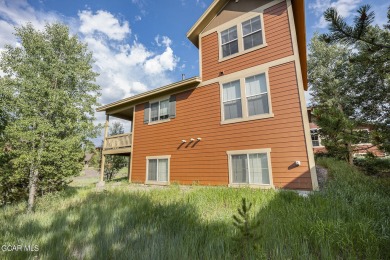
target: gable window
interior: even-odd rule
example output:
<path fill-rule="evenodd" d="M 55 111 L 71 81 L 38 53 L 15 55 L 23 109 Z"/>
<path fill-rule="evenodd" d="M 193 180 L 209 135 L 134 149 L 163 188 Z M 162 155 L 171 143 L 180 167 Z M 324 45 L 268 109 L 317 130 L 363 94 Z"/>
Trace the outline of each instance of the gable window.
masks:
<path fill-rule="evenodd" d="M 221 38 L 222 56 L 225 57 L 234 54 L 238 52 L 238 43 L 237 30 L 237 26 L 234 26 L 221 32 Z"/>
<path fill-rule="evenodd" d="M 244 49 L 245 50 L 261 45 L 263 42 L 261 29 L 261 25 L 260 16 L 256 16 L 258 17 L 253 18 L 242 23 L 242 25 Z"/>
<path fill-rule="evenodd" d="M 146 124 L 153 123 L 166 122 L 170 120 L 170 118 L 175 118 L 176 116 L 176 97 L 177 96 L 173 95 L 169 97 L 165 97 L 145 103 L 144 112 L 144 123 Z"/>
<path fill-rule="evenodd" d="M 231 151 L 227 152 L 229 157 L 230 185 L 257 185 L 270 186 L 272 183 L 270 164 L 270 149 L 257 149 L 259 150 L 237 151 Z"/>
<path fill-rule="evenodd" d="M 263 17 L 261 13 L 251 17 L 246 16 L 238 21 L 233 27 L 231 23 L 229 28 L 222 28 L 218 30 L 219 34 L 219 42 L 220 48 L 219 61 L 222 61 L 226 59 L 229 59 L 238 55 L 246 53 L 266 46 L 265 40 L 265 36 L 263 22 Z"/>
<path fill-rule="evenodd" d="M 147 173 L 146 182 L 153 183 L 168 183 L 169 181 L 169 156 L 159 156 L 153 157 L 147 157 Z"/>
<path fill-rule="evenodd" d="M 225 123 L 232 122 L 249 120 L 273 116 L 271 112 L 268 81 L 266 72 L 241 79 L 225 83 L 222 84 L 222 108 L 223 120 Z"/>

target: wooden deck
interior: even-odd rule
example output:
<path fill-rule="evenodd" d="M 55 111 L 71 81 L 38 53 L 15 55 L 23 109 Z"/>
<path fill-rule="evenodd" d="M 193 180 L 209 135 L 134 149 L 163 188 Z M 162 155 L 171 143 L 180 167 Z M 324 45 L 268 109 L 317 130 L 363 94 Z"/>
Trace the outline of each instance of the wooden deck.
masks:
<path fill-rule="evenodd" d="M 104 155 L 109 154 L 124 154 L 131 153 L 132 149 L 132 133 L 127 133 L 123 134 L 106 137 L 104 144 L 103 153 Z"/>

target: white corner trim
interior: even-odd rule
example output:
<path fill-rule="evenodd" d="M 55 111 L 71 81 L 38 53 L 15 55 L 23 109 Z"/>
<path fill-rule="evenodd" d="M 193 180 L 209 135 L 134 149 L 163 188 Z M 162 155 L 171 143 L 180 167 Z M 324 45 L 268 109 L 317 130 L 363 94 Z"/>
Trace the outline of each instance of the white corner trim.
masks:
<path fill-rule="evenodd" d="M 313 190 L 317 190 L 319 189 L 316 170 L 315 165 L 314 155 L 311 138 L 309 122 L 307 113 L 306 102 L 304 94 L 304 90 L 303 83 L 302 74 L 299 56 L 298 46 L 294 20 L 292 7 L 291 0 L 287 0 L 287 7 L 290 29 L 292 42 L 294 55 L 295 59 L 295 64 L 298 86 L 298 91 L 300 102 L 301 108 L 302 120 L 304 131 L 306 146 L 307 153 L 308 157 L 309 168 L 311 176 L 312 186 Z"/>

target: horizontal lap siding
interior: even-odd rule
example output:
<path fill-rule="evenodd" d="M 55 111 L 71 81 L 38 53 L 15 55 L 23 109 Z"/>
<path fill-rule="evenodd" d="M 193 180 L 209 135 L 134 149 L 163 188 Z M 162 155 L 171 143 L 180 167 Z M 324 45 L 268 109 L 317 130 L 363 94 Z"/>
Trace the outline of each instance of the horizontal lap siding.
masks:
<path fill-rule="evenodd" d="M 170 181 L 185 184 L 199 183 L 206 185 L 228 185 L 228 159 L 226 151 L 271 148 L 271 158 L 274 184 L 278 187 L 285 187 L 299 189 L 311 189 L 311 183 L 301 117 L 294 62 L 270 68 L 269 74 L 272 107 L 275 117 L 271 118 L 223 125 L 220 124 L 220 92 L 218 83 L 212 84 L 177 94 L 177 116 L 169 122 L 152 125 L 143 124 L 143 104 L 136 106 L 133 153 L 132 182 L 144 182 L 146 170 L 146 156 L 171 155 Z M 200 142 L 189 143 L 190 138 L 195 138 L 202 137 Z M 300 167 L 293 167 L 292 163 L 298 160 L 302 162 Z M 181 139 L 187 139 L 187 143 L 182 144 Z"/>
<path fill-rule="evenodd" d="M 288 18 L 286 1 L 264 10 L 264 27 L 267 46 L 262 48 L 233 58 L 220 62 L 219 61 L 219 45 L 217 32 L 212 33 L 203 37 L 201 41 L 202 61 L 202 79 L 204 81 L 218 77 L 220 72 L 223 71 L 225 75 L 258 65 L 293 55 L 293 52 Z"/>

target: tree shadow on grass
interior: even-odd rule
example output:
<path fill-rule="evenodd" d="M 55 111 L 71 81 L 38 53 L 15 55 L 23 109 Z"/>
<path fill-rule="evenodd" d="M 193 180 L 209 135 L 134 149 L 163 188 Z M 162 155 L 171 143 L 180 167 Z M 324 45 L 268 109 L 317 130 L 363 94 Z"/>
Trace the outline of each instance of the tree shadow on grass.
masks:
<path fill-rule="evenodd" d="M 386 213 L 382 214 L 378 207 L 385 209 L 385 201 L 378 202 L 364 196 L 356 196 L 360 192 L 355 190 L 355 196 L 350 196 L 346 193 L 335 195 L 333 189 L 328 191 L 318 192 L 305 198 L 292 191 L 281 191 L 262 209 L 256 215 L 254 221 L 260 221 L 260 225 L 257 231 L 260 241 L 259 246 L 267 259 L 389 259 L 390 253 L 388 246 L 390 241 L 383 228 L 387 218 Z"/>
<path fill-rule="evenodd" d="M 139 193 L 132 194 L 113 191 L 115 192 L 91 193 L 86 199 L 72 205 L 53 216 L 53 221 L 46 227 L 35 221 L 30 221 L 16 231 L 20 237 L 26 237 L 27 233 L 31 238 L 38 237 L 43 237 L 39 245 L 39 252 L 31 253 L 17 253 L 22 258 L 38 256 L 38 258 L 57 259 L 69 258 L 78 259 L 211 259 L 230 258 L 230 239 L 232 227 L 221 222 L 206 223 L 200 219 L 199 213 L 195 207 L 185 202 L 175 202 L 163 204 L 154 202 L 149 196 Z"/>

